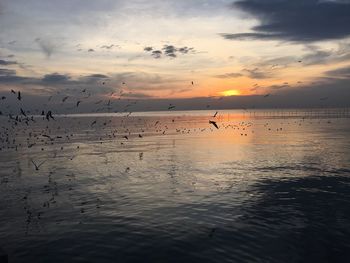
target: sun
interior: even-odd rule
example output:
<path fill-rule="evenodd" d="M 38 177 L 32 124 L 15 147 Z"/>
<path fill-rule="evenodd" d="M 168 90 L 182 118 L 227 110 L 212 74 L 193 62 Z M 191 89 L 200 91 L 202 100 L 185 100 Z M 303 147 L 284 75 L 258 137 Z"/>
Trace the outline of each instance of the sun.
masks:
<path fill-rule="evenodd" d="M 238 90 L 227 90 L 219 93 L 222 95 L 225 96 L 235 96 L 240 95 L 240 91 Z"/>

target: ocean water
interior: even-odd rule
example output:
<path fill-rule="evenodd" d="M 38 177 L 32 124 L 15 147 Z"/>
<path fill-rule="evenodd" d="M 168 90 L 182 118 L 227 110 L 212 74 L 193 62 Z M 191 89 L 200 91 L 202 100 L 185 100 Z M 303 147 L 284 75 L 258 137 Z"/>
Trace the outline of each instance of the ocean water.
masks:
<path fill-rule="evenodd" d="M 350 262 L 350 119 L 336 114 L 297 111 L 248 113 L 244 111 L 220 112 L 214 119 L 212 111 L 192 112 L 134 113 L 129 116 L 114 114 L 55 116 L 55 120 L 48 121 L 38 116 L 30 122 L 10 120 L 4 117 L 0 119 L 0 254 L 7 255 L 10 262 L 274 262 Z M 208 123 L 210 119 L 216 121 L 219 129 Z"/>

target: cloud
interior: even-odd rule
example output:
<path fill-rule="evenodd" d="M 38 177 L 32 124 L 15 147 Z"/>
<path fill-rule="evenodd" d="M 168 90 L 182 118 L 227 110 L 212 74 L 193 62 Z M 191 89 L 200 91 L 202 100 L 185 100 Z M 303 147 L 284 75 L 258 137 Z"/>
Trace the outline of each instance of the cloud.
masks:
<path fill-rule="evenodd" d="M 273 85 L 269 87 L 269 89 L 274 90 L 279 90 L 287 88 L 291 88 L 290 87 L 288 84 L 284 84 L 280 85 Z"/>
<path fill-rule="evenodd" d="M 161 58 L 162 52 L 163 51 L 158 50 L 154 50 L 153 52 L 152 50 L 151 56 L 152 56 L 157 59 Z"/>
<path fill-rule="evenodd" d="M 241 71 L 247 73 L 248 76 L 253 79 L 266 79 L 271 77 L 271 73 L 267 71 L 263 71 L 258 68 L 253 68 L 255 69 L 244 69 Z"/>
<path fill-rule="evenodd" d="M 38 38 L 34 40 L 39 46 L 41 49 L 41 50 L 47 58 L 50 58 L 52 54 L 53 54 L 57 47 L 56 44 L 49 40 L 46 40 Z"/>
<path fill-rule="evenodd" d="M 15 61 L 11 61 L 1 60 L 0 58 L 0 65 L 5 66 L 10 65 L 14 65 L 19 64 Z"/>
<path fill-rule="evenodd" d="M 16 71 L 14 70 L 0 68 L 0 77 L 3 76 L 8 76 L 15 75 L 16 73 Z"/>
<path fill-rule="evenodd" d="M 225 73 L 227 74 L 217 75 L 214 77 L 224 79 L 233 78 L 237 78 L 243 76 L 243 74 L 239 73 Z"/>
<path fill-rule="evenodd" d="M 163 48 L 164 53 L 166 56 L 175 58 L 176 56 L 177 49 L 172 45 L 165 45 Z"/>
<path fill-rule="evenodd" d="M 109 50 L 115 47 L 120 47 L 117 45 L 111 44 L 109 45 L 104 45 L 99 48 L 104 49 L 105 49 Z"/>
<path fill-rule="evenodd" d="M 67 75 L 57 74 L 59 73 L 54 73 L 52 74 L 47 74 L 42 78 L 42 82 L 52 84 L 65 84 L 69 82 L 71 78 Z"/>
<path fill-rule="evenodd" d="M 296 42 L 307 42 L 337 39 L 342 39 L 350 36 L 350 15 L 350 1 L 346 0 L 342 1 L 338 0 L 329 1 L 311 0 L 253 0 L 240 0 L 232 4 L 233 8 L 241 10 L 258 20 L 259 25 L 252 27 L 253 32 L 229 34 L 221 34 L 224 38 L 232 40 L 252 39 L 269 40 L 284 40 Z"/>
<path fill-rule="evenodd" d="M 327 76 L 331 77 L 340 78 L 344 78 L 349 80 L 350 83 L 350 66 L 346 66 L 348 67 L 337 68 L 339 69 L 332 70 L 325 72 Z"/>
<path fill-rule="evenodd" d="M 184 47 L 178 48 L 173 45 L 164 45 L 162 49 L 160 50 L 149 46 L 144 48 L 143 50 L 148 53 L 151 53 L 151 56 L 157 59 L 161 58 L 163 54 L 168 57 L 172 58 L 176 58 L 179 53 L 183 55 L 187 54 L 191 52 L 195 52 L 194 49 L 195 48 Z"/>
<path fill-rule="evenodd" d="M 91 78 L 100 79 L 106 79 L 110 78 L 106 75 L 102 74 L 92 74 L 87 76 L 86 77 L 86 78 L 90 78 L 91 80 Z"/>

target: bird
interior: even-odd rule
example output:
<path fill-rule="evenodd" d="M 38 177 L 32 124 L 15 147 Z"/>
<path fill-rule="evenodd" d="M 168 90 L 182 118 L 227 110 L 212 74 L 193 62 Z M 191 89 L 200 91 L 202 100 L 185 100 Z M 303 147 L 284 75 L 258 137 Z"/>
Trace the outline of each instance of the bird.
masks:
<path fill-rule="evenodd" d="M 194 85 L 194 81 L 191 81 L 191 84 Z"/>
<path fill-rule="evenodd" d="M 77 106 L 78 107 L 81 102 L 82 101 L 77 101 L 76 107 Z"/>
<path fill-rule="evenodd" d="M 46 115 L 46 118 L 49 122 L 50 118 L 54 120 L 54 117 L 52 116 L 52 112 L 49 110 Z"/>
<path fill-rule="evenodd" d="M 31 161 L 35 167 L 35 170 L 38 171 L 39 171 L 40 166 L 41 166 L 47 161 L 45 160 L 38 165 L 32 160 Z"/>
<path fill-rule="evenodd" d="M 70 97 L 68 96 L 67 96 L 63 98 L 62 101 L 63 102 L 64 102 Z"/>
<path fill-rule="evenodd" d="M 168 110 L 174 109 L 176 106 L 175 106 L 171 104 L 170 104 L 168 108 Z"/>
<path fill-rule="evenodd" d="M 213 125 L 216 129 L 220 129 L 219 128 L 216 122 L 214 121 L 210 121 L 209 119 L 209 124 Z"/>
<path fill-rule="evenodd" d="M 27 117 L 27 116 L 25 112 L 22 108 L 20 108 L 21 114 L 26 117 Z"/>
<path fill-rule="evenodd" d="M 264 98 L 266 98 L 270 96 L 270 94 L 266 94 L 265 96 L 264 94 Z"/>
<path fill-rule="evenodd" d="M 216 117 L 218 113 L 218 111 L 216 111 L 216 112 L 213 116 L 213 118 L 217 118 Z"/>
<path fill-rule="evenodd" d="M 17 99 L 20 100 L 22 99 L 21 94 L 21 93 L 22 92 L 18 91 Z"/>

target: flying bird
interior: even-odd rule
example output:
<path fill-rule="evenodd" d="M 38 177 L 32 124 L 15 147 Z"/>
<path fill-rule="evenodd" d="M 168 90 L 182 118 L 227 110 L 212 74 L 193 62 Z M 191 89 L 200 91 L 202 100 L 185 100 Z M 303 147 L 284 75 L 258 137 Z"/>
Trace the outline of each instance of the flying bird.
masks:
<path fill-rule="evenodd" d="M 175 106 L 171 104 L 170 104 L 168 108 L 168 110 L 174 109 L 176 106 Z"/>
<path fill-rule="evenodd" d="M 213 125 L 216 129 L 220 129 L 219 128 L 216 122 L 214 121 L 210 121 L 209 119 L 209 124 Z"/>
<path fill-rule="evenodd" d="M 42 162 L 38 165 L 32 160 L 31 161 L 35 167 L 35 170 L 38 171 L 39 171 L 40 166 L 42 166 L 46 161 L 46 160 Z"/>
<path fill-rule="evenodd" d="M 27 116 L 25 112 L 22 108 L 20 108 L 21 114 L 26 117 L 27 117 Z"/>

